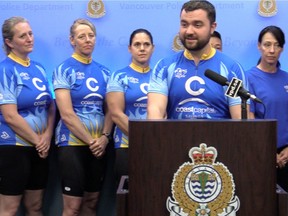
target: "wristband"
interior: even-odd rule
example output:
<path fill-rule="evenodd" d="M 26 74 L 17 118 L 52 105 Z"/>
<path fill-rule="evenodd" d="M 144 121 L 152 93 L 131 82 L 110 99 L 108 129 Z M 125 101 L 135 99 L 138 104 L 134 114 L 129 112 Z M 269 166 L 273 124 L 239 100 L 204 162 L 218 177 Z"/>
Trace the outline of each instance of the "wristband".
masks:
<path fill-rule="evenodd" d="M 110 133 L 102 133 L 102 135 L 106 136 L 109 141 L 110 141 L 112 137 L 111 137 Z"/>

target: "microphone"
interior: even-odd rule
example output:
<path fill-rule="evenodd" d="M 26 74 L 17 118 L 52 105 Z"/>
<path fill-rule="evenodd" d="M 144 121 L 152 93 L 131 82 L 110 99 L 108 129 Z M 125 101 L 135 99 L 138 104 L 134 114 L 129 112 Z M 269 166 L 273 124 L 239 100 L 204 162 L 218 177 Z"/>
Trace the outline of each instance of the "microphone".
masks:
<path fill-rule="evenodd" d="M 213 71 L 209 69 L 207 69 L 204 74 L 205 74 L 205 76 L 219 84 L 223 86 L 227 86 L 226 85 L 230 87 L 231 85 L 232 84 L 228 82 L 227 78 L 224 77 Z M 250 99 L 249 98 L 255 101 L 255 102 L 262 103 L 262 101 L 254 95 L 250 93 L 241 86 L 240 86 L 239 90 L 236 93 L 238 96 L 243 97 L 246 99 Z M 235 80 L 236 80 L 243 82 L 241 80 L 235 78 Z"/>

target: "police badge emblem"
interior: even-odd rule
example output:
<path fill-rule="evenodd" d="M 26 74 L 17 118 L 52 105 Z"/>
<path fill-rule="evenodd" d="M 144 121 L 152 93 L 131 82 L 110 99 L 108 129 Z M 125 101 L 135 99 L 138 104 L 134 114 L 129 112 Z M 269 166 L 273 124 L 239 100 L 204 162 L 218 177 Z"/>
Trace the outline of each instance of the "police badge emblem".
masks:
<path fill-rule="evenodd" d="M 277 12 L 276 0 L 260 0 L 259 5 L 258 14 L 265 17 L 269 17 L 274 16 Z"/>
<path fill-rule="evenodd" d="M 104 4 L 102 0 L 90 0 L 88 4 L 88 8 L 87 13 L 88 16 L 94 18 L 99 18 L 104 16 L 106 12 L 105 9 Z"/>
<path fill-rule="evenodd" d="M 235 187 L 233 177 L 225 165 L 219 162 L 215 162 L 217 155 L 217 150 L 213 147 L 207 147 L 206 143 L 201 143 L 199 147 L 194 147 L 190 149 L 189 153 L 192 163 L 187 162 L 181 165 L 177 172 L 174 175 L 173 181 L 171 186 L 173 198 L 168 196 L 166 206 L 171 215 L 176 216 L 224 216 L 235 215 L 241 205 L 238 197 L 234 195 Z"/>

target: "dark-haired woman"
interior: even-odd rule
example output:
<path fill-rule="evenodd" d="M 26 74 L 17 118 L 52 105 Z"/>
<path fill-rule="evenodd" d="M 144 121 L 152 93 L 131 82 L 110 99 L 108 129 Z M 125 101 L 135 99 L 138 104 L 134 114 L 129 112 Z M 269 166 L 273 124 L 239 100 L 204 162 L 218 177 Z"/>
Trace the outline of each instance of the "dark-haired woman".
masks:
<path fill-rule="evenodd" d="M 145 29 L 137 29 L 130 34 L 130 39 L 128 49 L 131 54 L 132 58 L 130 65 L 113 73 L 108 83 L 107 90 L 107 101 L 109 109 L 111 112 L 112 119 L 116 125 L 114 136 L 114 139 L 116 151 L 116 163 L 115 161 L 116 181 L 119 182 L 122 175 L 128 175 L 128 138 L 129 134 L 128 127 L 128 123 L 129 119 L 146 119 L 147 115 L 147 92 L 151 69 L 149 63 L 150 63 L 150 59 L 154 50 L 153 39 L 151 33 Z"/>
<path fill-rule="evenodd" d="M 270 119 L 277 119 L 277 170 L 277 182 L 284 190 L 288 191 L 288 168 L 287 164 L 288 158 L 288 83 L 288 73 L 280 68 L 279 58 L 284 48 L 285 40 L 285 36 L 281 28 L 274 26 L 266 26 L 260 33 L 258 37 L 258 46 L 261 56 L 256 66 L 251 68 L 247 73 L 249 84 L 249 90 L 264 102 L 261 104 L 251 101 L 250 111 L 251 118 Z"/>

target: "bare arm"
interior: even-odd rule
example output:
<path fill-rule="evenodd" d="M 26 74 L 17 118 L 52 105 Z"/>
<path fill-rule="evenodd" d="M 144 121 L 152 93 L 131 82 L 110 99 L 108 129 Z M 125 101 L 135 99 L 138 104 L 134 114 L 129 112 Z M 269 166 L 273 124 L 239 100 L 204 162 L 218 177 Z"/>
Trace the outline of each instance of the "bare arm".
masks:
<path fill-rule="evenodd" d="M 230 109 L 230 114 L 232 119 L 242 119 L 242 110 L 241 105 L 236 105 L 234 106 L 230 106 L 229 111 Z M 250 119 L 250 107 L 248 104 L 246 109 L 247 111 L 247 118 Z"/>
<path fill-rule="evenodd" d="M 103 133 L 111 133 L 112 131 L 111 132 L 113 125 L 113 123 L 111 115 L 111 111 L 108 107 L 106 102 L 104 106 L 105 111 L 105 115 L 104 126 L 102 132 Z"/>
<path fill-rule="evenodd" d="M 94 142 L 93 138 L 90 133 L 86 130 L 83 124 L 80 120 L 78 116 L 76 114 L 73 109 L 70 93 L 70 90 L 64 89 L 57 89 L 56 91 L 55 89 L 56 101 L 60 114 L 61 118 L 70 131 L 79 139 L 85 143 L 89 145 L 89 144 Z"/>
<path fill-rule="evenodd" d="M 150 119 L 164 119 L 166 116 L 166 111 L 168 100 L 167 96 L 157 93 L 148 93 L 147 113 L 147 118 Z"/>
<path fill-rule="evenodd" d="M 255 119 L 255 114 L 253 112 L 249 112 L 249 119 Z"/>
<path fill-rule="evenodd" d="M 51 140 L 51 139 L 53 135 L 54 129 L 55 115 L 56 113 L 54 100 L 53 100 L 49 107 L 48 114 L 47 125 L 46 129 L 42 135 L 41 133 L 41 141 L 43 142 L 43 146 L 40 147 L 42 148 L 36 149 L 40 151 L 39 152 L 40 157 L 44 157 L 48 156 L 48 152 L 50 148 Z"/>
<path fill-rule="evenodd" d="M 123 92 L 110 92 L 106 94 L 107 102 L 108 107 L 111 113 L 112 120 L 121 130 L 124 134 L 128 136 L 129 134 L 128 127 L 129 123 L 129 119 L 127 115 L 124 113 L 125 107 L 125 97 Z"/>
<path fill-rule="evenodd" d="M 15 133 L 29 142 L 35 146 L 40 145 L 40 136 L 36 134 L 23 117 L 18 113 L 17 106 L 16 104 L 4 104 L 6 105 L 1 105 L 1 111 L 6 122 L 12 129 Z"/>

